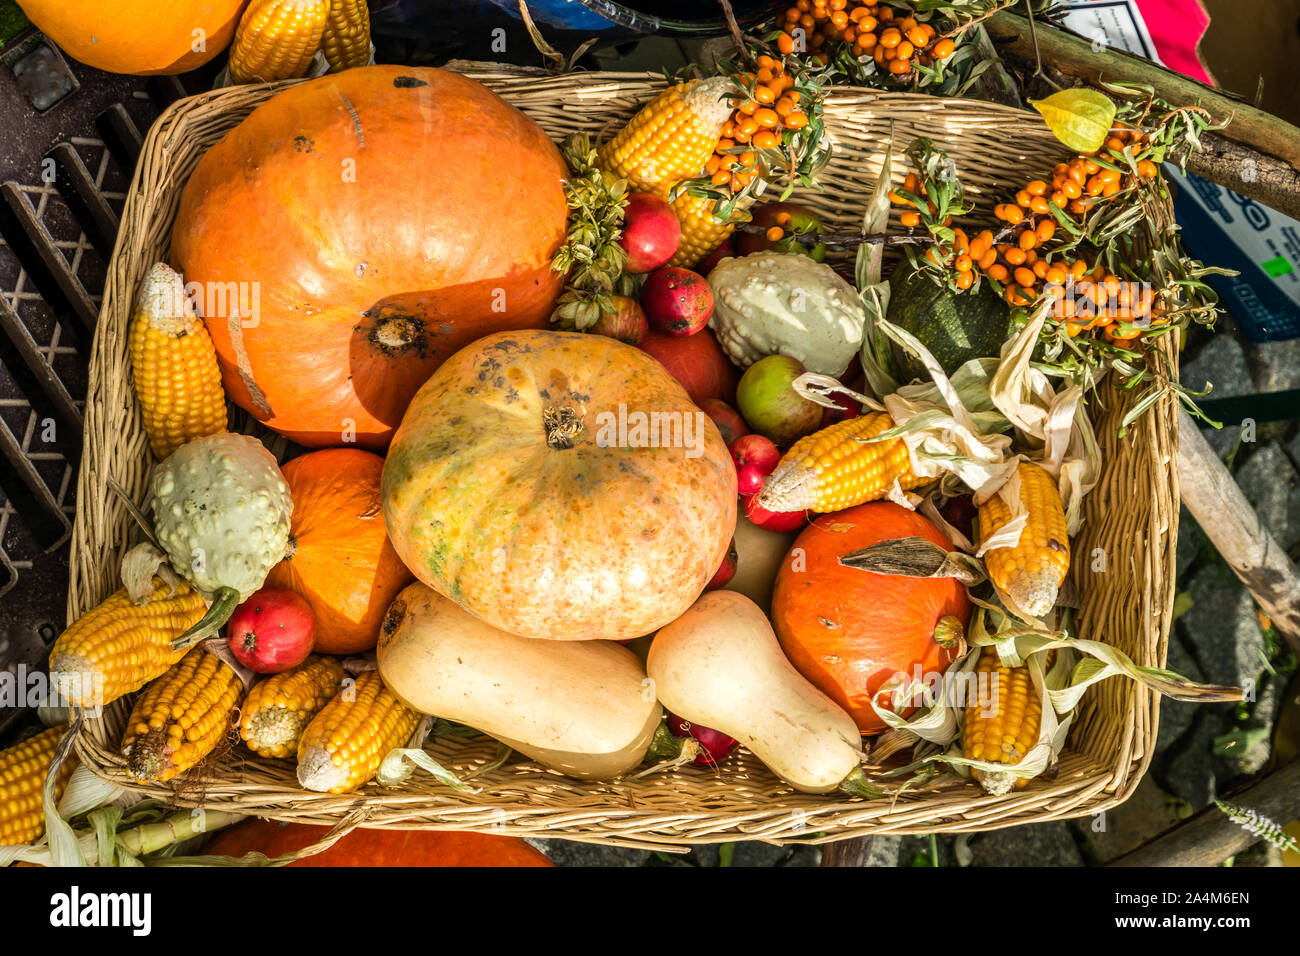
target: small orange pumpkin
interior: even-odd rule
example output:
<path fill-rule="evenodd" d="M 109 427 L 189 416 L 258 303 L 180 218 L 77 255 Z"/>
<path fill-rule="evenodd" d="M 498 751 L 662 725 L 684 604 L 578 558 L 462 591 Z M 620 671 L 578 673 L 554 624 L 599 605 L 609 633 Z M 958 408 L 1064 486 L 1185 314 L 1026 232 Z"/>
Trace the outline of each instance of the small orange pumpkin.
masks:
<path fill-rule="evenodd" d="M 19 5 L 32 23 L 75 60 L 106 72 L 136 75 L 177 74 L 196 69 L 221 53 L 229 45 L 246 0 L 112 0 L 20 0 Z"/>
<path fill-rule="evenodd" d="M 934 634 L 941 617 L 953 615 L 966 627 L 971 607 L 964 586 L 952 579 L 884 575 L 840 565 L 839 558 L 883 541 L 920 536 L 950 551 L 953 545 L 926 517 L 889 502 L 874 502 L 821 517 L 800 534 L 777 574 L 772 606 L 773 626 L 789 659 L 801 674 L 852 714 L 864 736 L 882 732 L 886 726 L 869 704 L 882 685 L 899 671 L 911 677 L 918 665 L 923 676 L 944 671 L 954 658 L 935 641 Z"/>
<path fill-rule="evenodd" d="M 566 233 L 565 161 L 539 125 L 472 78 L 435 68 L 382 65 L 350 69 L 286 88 L 260 105 L 203 156 L 182 191 L 172 237 L 173 257 L 186 278 L 207 290 L 204 314 L 230 400 L 300 445 L 329 448 L 349 439 L 374 451 L 386 447 L 411 398 L 442 361 L 477 338 L 502 329 L 545 328 L 564 277 L 550 267 Z"/>
<path fill-rule="evenodd" d="M 473 832 L 381 829 L 354 829 L 324 851 L 288 864 L 292 867 L 547 867 L 554 865 L 541 853 L 519 838 Z M 302 849 L 323 838 L 330 829 L 324 825 L 284 824 L 262 819 L 250 819 L 217 834 L 204 850 L 203 854 L 239 857 L 253 851 L 274 857 Z"/>
<path fill-rule="evenodd" d="M 316 617 L 316 653 L 353 654 L 374 648 L 387 605 L 413 578 L 391 545 L 385 529 L 380 490 L 383 458 L 359 449 L 332 449 L 308 453 L 285 464 L 282 470 L 294 500 L 289 555 L 271 570 L 266 585 L 294 590 L 309 603 Z"/>

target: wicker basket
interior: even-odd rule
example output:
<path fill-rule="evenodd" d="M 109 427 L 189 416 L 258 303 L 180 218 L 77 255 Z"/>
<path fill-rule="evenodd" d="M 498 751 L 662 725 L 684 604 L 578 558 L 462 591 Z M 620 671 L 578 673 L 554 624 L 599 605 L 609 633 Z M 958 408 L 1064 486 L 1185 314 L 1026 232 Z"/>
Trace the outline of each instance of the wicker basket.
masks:
<path fill-rule="evenodd" d="M 985 795 L 974 783 L 954 781 L 894 792 L 876 801 L 795 793 L 743 750 L 717 771 L 693 767 L 604 783 L 577 782 L 524 761 L 472 776 L 479 793 L 461 794 L 439 785 L 419 770 L 400 787 L 386 791 L 373 784 L 349 796 L 309 793 L 297 787 L 293 762 L 254 758 L 240 748 L 232 749 L 198 782 L 140 787 L 127 779 L 118 745 L 130 702 L 120 700 L 88 724 L 78 746 L 80 757 L 104 777 L 181 806 L 199 806 L 311 823 L 335 823 L 348 814 L 366 826 L 481 830 L 641 847 L 751 839 L 819 843 L 878 832 L 975 831 L 1095 813 L 1127 799 L 1150 762 L 1157 723 L 1157 700 L 1148 690 L 1118 678 L 1088 691 L 1055 775 L 1001 798 Z M 129 380 L 127 329 L 132 297 L 150 263 L 168 257 L 169 237 L 182 187 L 204 151 L 283 85 L 231 88 L 174 103 L 151 129 L 130 189 L 95 336 L 72 553 L 69 615 L 81 614 L 116 588 L 119 560 L 130 542 L 130 518 L 107 484 L 110 477 L 142 499 L 152 461 Z M 1118 440 L 1117 425 L 1132 396 L 1106 385 L 1091 405 L 1105 461 L 1101 484 L 1086 498 L 1086 524 L 1076 543 L 1080 636 L 1111 642 L 1141 664 L 1163 666 L 1172 605 L 1178 511 L 1175 407 L 1166 400 Z M 830 96 L 826 113 L 835 156 L 822 178 L 824 190 L 799 197 L 838 228 L 857 228 L 887 141 L 904 146 L 915 136 L 928 136 L 949 152 L 986 218 L 994 197 L 1060 161 L 1062 148 L 1033 115 L 987 103 L 845 89 Z M 474 75 L 532 117 L 555 138 L 586 130 L 602 140 L 663 85 L 664 79 L 640 74 L 529 75 L 483 69 Z M 428 745 L 435 758 L 462 775 L 472 775 L 494 758 L 496 742 L 478 739 L 437 739 Z M 1092 573 L 1089 557 L 1099 547 L 1107 554 L 1107 573 Z"/>

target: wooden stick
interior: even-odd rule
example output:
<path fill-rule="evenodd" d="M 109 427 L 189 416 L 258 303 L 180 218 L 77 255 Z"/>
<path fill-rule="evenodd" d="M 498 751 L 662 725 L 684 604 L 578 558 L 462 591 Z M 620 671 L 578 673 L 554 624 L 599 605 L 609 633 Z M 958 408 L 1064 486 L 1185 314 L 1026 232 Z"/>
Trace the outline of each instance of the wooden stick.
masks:
<path fill-rule="evenodd" d="M 1193 419 L 1184 410 L 1179 416 L 1179 475 L 1182 501 L 1224 559 L 1251 593 L 1295 654 L 1300 655 L 1300 573 L 1285 551 L 1262 523 L 1230 473 L 1206 441 Z"/>
<path fill-rule="evenodd" d="M 1229 97 L 1214 88 L 1168 70 L 1145 59 L 1107 47 L 1097 52 L 1088 40 L 1036 21 L 1031 34 L 1029 20 L 1018 14 L 1002 10 L 987 21 L 985 28 L 1001 53 L 1032 65 L 1040 59 L 1047 72 L 1092 85 L 1107 80 L 1150 85 L 1159 97 L 1176 105 L 1201 105 L 1209 111 L 1215 123 L 1230 123 L 1221 133 L 1202 136 L 1205 149 L 1194 152 L 1188 160 L 1189 170 L 1266 204 L 1287 215 L 1300 218 L 1300 129 L 1269 113 Z"/>
<path fill-rule="evenodd" d="M 1143 846 L 1106 864 L 1114 867 L 1214 866 L 1258 842 L 1260 838 L 1229 819 L 1221 810 L 1212 805 L 1191 818 L 1177 825 Z M 1283 826 L 1300 815 L 1300 760 L 1294 760 L 1263 777 L 1246 789 L 1224 798 L 1229 802 L 1247 809 L 1251 809 Z"/>
<path fill-rule="evenodd" d="M 820 866 L 825 867 L 865 867 L 871 851 L 872 837 L 868 836 L 838 841 L 825 845 Z"/>

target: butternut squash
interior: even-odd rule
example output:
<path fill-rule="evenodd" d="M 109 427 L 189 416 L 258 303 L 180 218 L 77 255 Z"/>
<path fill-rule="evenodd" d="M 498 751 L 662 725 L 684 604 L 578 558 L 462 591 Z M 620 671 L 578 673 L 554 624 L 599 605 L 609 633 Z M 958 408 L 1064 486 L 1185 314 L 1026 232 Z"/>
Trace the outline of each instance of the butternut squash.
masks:
<path fill-rule="evenodd" d="M 715 591 L 704 594 L 684 615 L 657 632 L 648 654 L 647 669 L 660 702 L 672 713 L 735 738 L 794 789 L 810 793 L 825 793 L 851 785 L 860 780 L 861 738 L 853 718 L 799 674 L 787 660 L 763 611 L 747 597 L 730 591 Z"/>
<path fill-rule="evenodd" d="M 386 685 L 412 709 L 474 727 L 547 767 L 579 779 L 608 779 L 641 764 L 662 716 L 639 658 L 626 648 L 609 641 L 552 641 L 518 637 L 480 620 L 422 583 L 413 583 L 395 598 L 382 626 L 377 649 L 378 670 Z"/>

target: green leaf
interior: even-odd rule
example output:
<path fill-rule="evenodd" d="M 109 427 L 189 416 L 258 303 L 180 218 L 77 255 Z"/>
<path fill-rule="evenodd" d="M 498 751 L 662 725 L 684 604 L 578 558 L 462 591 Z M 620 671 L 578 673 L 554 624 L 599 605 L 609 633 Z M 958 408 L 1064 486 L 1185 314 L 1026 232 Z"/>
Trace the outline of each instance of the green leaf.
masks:
<path fill-rule="evenodd" d="M 1048 126 L 1059 140 L 1070 149 L 1085 153 L 1096 151 L 1103 145 L 1110 131 L 1116 111 L 1115 105 L 1105 94 L 1093 89 L 1078 88 L 1063 90 L 1042 100 L 1029 100 L 1030 104 L 1043 116 Z"/>

